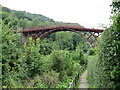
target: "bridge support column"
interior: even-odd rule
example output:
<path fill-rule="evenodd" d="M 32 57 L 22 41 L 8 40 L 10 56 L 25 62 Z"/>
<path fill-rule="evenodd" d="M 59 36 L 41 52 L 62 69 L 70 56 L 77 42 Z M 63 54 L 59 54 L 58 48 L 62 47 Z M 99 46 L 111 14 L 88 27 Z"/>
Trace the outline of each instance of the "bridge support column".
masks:
<path fill-rule="evenodd" d="M 24 35 L 23 33 L 23 37 L 22 41 L 23 45 L 24 43 L 28 44 L 29 35 L 28 37 L 28 35 Z"/>

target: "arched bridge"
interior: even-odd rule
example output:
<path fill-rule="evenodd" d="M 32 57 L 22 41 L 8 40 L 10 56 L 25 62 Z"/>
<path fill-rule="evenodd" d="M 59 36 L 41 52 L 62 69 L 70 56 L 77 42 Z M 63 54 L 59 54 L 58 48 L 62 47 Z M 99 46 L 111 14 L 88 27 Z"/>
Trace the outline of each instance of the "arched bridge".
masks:
<path fill-rule="evenodd" d="M 31 37 L 32 37 L 35 42 L 37 38 L 40 38 L 42 40 L 47 36 L 52 33 L 60 31 L 70 31 L 75 32 L 84 37 L 87 41 L 91 47 L 94 47 L 97 39 L 97 37 L 99 37 L 104 30 L 100 29 L 96 29 L 84 28 L 72 26 L 58 26 L 54 27 L 50 27 L 42 28 L 30 29 L 26 29 L 19 31 L 23 33 L 23 42 L 22 40 L 23 43 L 28 41 L 28 38 Z"/>

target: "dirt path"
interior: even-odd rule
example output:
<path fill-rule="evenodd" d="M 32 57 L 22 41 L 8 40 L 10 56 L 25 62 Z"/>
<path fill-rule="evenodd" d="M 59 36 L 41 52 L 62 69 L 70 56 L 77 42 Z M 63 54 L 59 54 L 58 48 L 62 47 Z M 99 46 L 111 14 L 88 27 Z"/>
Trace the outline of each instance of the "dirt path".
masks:
<path fill-rule="evenodd" d="M 87 75 L 87 69 L 82 75 L 80 78 L 80 83 L 79 88 L 88 88 L 88 84 L 86 79 Z"/>

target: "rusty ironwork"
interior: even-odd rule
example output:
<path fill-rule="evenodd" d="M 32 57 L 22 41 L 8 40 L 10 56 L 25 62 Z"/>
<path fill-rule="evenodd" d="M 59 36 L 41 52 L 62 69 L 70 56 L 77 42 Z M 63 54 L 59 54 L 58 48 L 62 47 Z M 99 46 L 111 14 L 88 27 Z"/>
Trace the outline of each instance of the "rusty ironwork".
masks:
<path fill-rule="evenodd" d="M 98 38 L 104 30 L 100 29 L 96 29 L 84 28 L 72 26 L 58 26 L 54 27 L 50 27 L 42 28 L 28 29 L 21 30 L 20 32 L 23 33 L 23 43 L 26 42 L 29 37 L 32 37 L 35 42 L 37 38 L 40 38 L 42 40 L 47 36 L 52 33 L 60 31 L 70 31 L 75 32 L 84 37 L 87 42 L 89 42 L 90 46 L 93 48 L 95 45 L 95 41 L 97 40 L 97 36 Z"/>

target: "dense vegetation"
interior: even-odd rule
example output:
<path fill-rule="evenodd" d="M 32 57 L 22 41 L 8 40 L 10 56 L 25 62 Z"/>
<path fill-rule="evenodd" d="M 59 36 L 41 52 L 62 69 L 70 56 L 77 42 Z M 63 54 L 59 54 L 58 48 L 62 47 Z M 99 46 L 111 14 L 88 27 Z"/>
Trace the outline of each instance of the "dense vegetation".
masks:
<path fill-rule="evenodd" d="M 119 12 L 120 8 L 120 2 L 113 2 L 111 6 L 112 6 L 113 9 L 112 14 L 113 12 L 112 21 L 113 22 L 111 26 L 104 31 L 101 36 L 98 40 L 97 46 L 93 51 L 92 49 L 93 54 L 89 54 L 92 56 L 89 56 L 88 65 L 88 79 L 90 86 L 90 87 L 103 88 L 120 88 L 120 10 Z"/>
<path fill-rule="evenodd" d="M 78 72 L 80 68 L 87 64 L 88 75 L 88 79 L 89 87 L 94 88 L 120 88 L 120 60 L 119 62 L 120 58 L 119 59 L 120 53 L 120 2 L 113 2 L 111 6 L 112 7 L 111 26 L 105 30 L 99 38 L 98 38 L 96 47 L 92 50 L 82 37 L 75 33 L 67 31 L 68 32 L 57 32 L 50 35 L 45 38 L 41 43 L 39 39 L 37 39 L 36 45 L 33 43 L 32 38 L 29 38 L 29 45 L 23 44 L 21 43 L 22 39 L 22 35 L 19 33 L 14 33 L 10 31 L 12 30 L 16 30 L 28 28 L 34 28 L 51 26 L 64 25 L 76 26 L 80 26 L 79 24 L 58 22 L 39 14 L 34 14 L 28 13 L 24 11 L 19 11 L 11 10 L 5 7 L 0 6 L 1 7 L 3 8 L 3 12 L 0 12 L 2 16 L 2 21 L 1 19 L 2 27 L 2 42 L 0 45 L 1 48 L 2 46 L 2 56 L 0 52 L 0 56 L 2 57 L 2 65 L 0 64 L 2 67 L 2 87 L 4 88 L 8 87 L 19 88 L 33 88 L 31 87 L 37 88 L 35 87 L 42 88 L 68 88 L 69 84 L 72 80 L 73 78 Z"/>
<path fill-rule="evenodd" d="M 84 39 L 82 37 L 75 33 L 69 32 L 60 32 L 54 33 L 48 36 L 40 43 L 40 39 L 37 39 L 37 44 L 35 45 L 32 40 L 32 38 L 29 38 L 29 45 L 24 44 L 24 46 L 21 42 L 23 36 L 19 33 L 15 33 L 9 31 L 14 30 L 20 28 L 24 29 L 25 28 L 31 28 L 42 27 L 60 25 L 68 25 L 75 26 L 79 24 L 75 24 L 58 22 L 53 21 L 53 20 L 41 15 L 28 13 L 20 11 L 11 10 L 5 7 L 3 7 L 3 11 L 1 14 L 3 15 L 2 20 L 2 49 L 2 84 L 3 88 L 9 87 L 18 88 L 27 88 L 31 87 L 46 88 L 65 88 L 69 87 L 69 83 L 78 72 L 81 67 L 85 64 L 86 64 L 86 60 L 84 58 L 84 53 L 89 49 L 89 45 L 85 44 L 86 43 Z"/>

